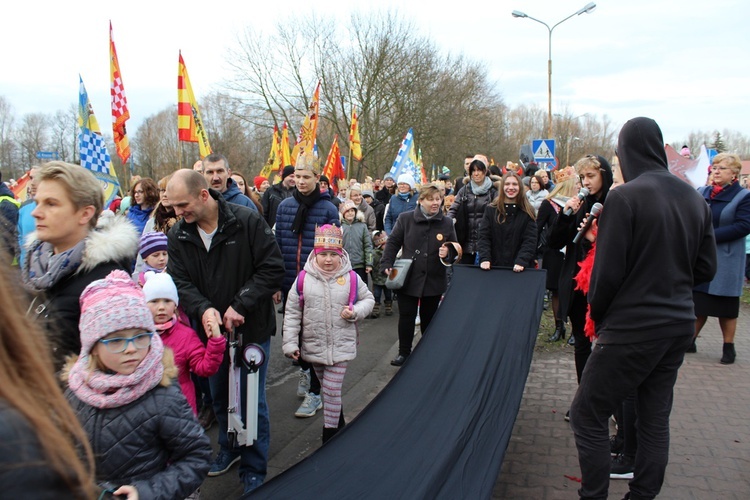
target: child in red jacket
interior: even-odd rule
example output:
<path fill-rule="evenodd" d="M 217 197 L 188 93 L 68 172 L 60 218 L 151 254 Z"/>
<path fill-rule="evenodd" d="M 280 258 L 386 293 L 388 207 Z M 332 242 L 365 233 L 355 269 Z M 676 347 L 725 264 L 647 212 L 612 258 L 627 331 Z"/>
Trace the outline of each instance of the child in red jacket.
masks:
<path fill-rule="evenodd" d="M 214 375 L 220 367 L 227 341 L 218 331 L 207 332 L 208 342 L 205 347 L 192 327 L 180 321 L 177 311 L 179 300 L 176 287 L 171 277 L 166 273 L 155 273 L 150 271 L 145 273 L 145 282 L 143 290 L 156 327 L 165 346 L 173 350 L 175 363 L 179 370 L 178 380 L 182 391 L 196 416 L 198 412 L 196 400 L 195 387 L 190 377 L 190 372 L 202 377 L 208 377 Z"/>

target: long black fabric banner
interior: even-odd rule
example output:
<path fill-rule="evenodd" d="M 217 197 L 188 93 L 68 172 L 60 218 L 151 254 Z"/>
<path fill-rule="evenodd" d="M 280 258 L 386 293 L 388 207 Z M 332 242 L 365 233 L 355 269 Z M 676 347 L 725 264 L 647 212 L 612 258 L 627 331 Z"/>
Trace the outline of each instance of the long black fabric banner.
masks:
<path fill-rule="evenodd" d="M 533 349 L 542 313 L 545 272 L 531 269 L 518 274 L 505 269 L 486 271 L 471 266 L 455 266 L 450 287 L 429 328 L 405 364 L 387 385 L 356 418 L 324 446 L 251 494 L 249 498 L 339 499 L 346 498 L 489 498 L 498 476 L 519 408 L 533 353 Z"/>

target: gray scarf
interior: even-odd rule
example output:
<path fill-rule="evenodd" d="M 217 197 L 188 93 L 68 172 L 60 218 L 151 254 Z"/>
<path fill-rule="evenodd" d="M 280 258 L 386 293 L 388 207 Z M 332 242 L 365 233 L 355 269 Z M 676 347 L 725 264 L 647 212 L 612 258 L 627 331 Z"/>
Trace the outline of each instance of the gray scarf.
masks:
<path fill-rule="evenodd" d="M 493 184 L 489 177 L 485 177 L 484 181 L 481 185 L 477 184 L 471 179 L 471 188 L 473 193 L 477 196 L 481 196 L 485 194 L 489 191 Z"/>
<path fill-rule="evenodd" d="M 28 256 L 28 266 L 24 266 L 23 275 L 24 282 L 29 289 L 35 293 L 46 291 L 65 278 L 75 273 L 81 265 L 86 244 L 85 238 L 73 247 L 58 254 L 54 254 L 52 244 L 40 241 L 35 243 Z"/>

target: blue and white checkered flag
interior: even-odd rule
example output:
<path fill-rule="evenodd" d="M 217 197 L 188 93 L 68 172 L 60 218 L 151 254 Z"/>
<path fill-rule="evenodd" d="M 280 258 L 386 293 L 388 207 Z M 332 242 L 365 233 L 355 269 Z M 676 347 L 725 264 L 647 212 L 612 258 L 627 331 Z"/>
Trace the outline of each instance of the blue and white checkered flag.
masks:
<path fill-rule="evenodd" d="M 104 139 L 100 134 L 92 133 L 91 131 L 84 129 L 79 136 L 79 150 L 81 166 L 95 172 L 99 172 L 110 175 L 110 168 L 111 160 Z"/>
<path fill-rule="evenodd" d="M 411 158 L 411 154 L 410 153 L 413 146 L 413 131 L 411 127 L 402 142 L 392 167 L 389 172 L 390 175 L 395 181 L 401 173 L 410 173 L 414 177 L 416 170 L 416 166 Z"/>

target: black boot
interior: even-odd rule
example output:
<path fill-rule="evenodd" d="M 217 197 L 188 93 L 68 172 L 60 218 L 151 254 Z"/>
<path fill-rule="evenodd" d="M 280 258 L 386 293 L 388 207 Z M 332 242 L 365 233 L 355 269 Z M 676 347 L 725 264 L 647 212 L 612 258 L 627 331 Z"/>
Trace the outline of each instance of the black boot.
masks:
<path fill-rule="evenodd" d="M 735 350 L 734 343 L 723 343 L 723 355 L 720 361 L 721 364 L 733 364 L 735 360 L 736 356 L 736 352 Z"/>
<path fill-rule="evenodd" d="M 548 340 L 550 342 L 555 342 L 565 338 L 565 324 L 559 319 L 556 323 L 556 329 L 553 334 Z"/>
<path fill-rule="evenodd" d="M 339 429 L 337 428 L 325 428 L 324 426 L 322 436 L 322 444 L 324 445 L 337 433 Z"/>

